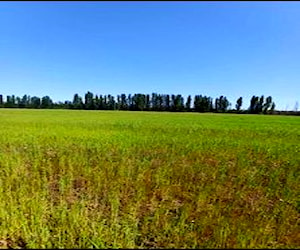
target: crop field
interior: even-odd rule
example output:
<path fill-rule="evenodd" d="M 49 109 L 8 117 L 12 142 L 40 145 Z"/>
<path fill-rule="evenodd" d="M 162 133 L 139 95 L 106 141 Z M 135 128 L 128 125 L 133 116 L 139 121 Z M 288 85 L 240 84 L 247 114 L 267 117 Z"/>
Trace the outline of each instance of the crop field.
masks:
<path fill-rule="evenodd" d="M 197 248 L 300 248 L 300 117 L 289 116 L 146 112 L 0 109 L 0 248 Z"/>

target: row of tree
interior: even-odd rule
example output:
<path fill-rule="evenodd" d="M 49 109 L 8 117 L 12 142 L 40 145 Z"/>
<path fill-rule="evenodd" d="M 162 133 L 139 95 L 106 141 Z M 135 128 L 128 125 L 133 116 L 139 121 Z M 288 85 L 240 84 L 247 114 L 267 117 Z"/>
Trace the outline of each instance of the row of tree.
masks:
<path fill-rule="evenodd" d="M 67 109 L 105 110 L 121 110 L 144 111 L 152 111 L 191 112 L 228 112 L 251 113 L 255 114 L 262 113 L 269 113 L 273 112 L 275 108 L 275 104 L 272 100 L 271 95 L 264 99 L 264 96 L 253 96 L 251 99 L 249 108 L 246 110 L 240 110 L 243 103 L 243 98 L 239 97 L 236 101 L 235 108 L 231 108 L 231 104 L 227 98 L 224 95 L 214 99 L 212 97 L 200 95 L 194 95 L 193 102 L 190 94 L 185 101 L 183 96 L 179 94 L 173 95 L 152 93 L 151 95 L 147 94 L 140 94 L 128 95 L 124 94 L 118 95 L 116 99 L 113 95 L 94 95 L 92 92 L 88 91 L 83 98 L 77 94 L 75 94 L 72 101 L 68 101 L 55 103 L 48 95 L 41 98 L 36 96 L 31 97 L 27 95 L 20 97 L 14 95 L 6 96 L 6 102 L 0 94 L 0 107 L 9 108 L 23 108 L 46 109 L 56 108 Z"/>

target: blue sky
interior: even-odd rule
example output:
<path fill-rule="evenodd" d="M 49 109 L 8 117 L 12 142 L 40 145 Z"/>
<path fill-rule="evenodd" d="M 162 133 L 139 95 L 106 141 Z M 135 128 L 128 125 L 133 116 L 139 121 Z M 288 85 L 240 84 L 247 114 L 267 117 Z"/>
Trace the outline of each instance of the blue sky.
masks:
<path fill-rule="evenodd" d="M 152 93 L 193 95 L 198 94 L 208 95 L 214 98 L 224 94 L 234 106 L 239 95 L 244 98 L 243 108 L 247 108 L 252 95 L 271 95 L 276 104 L 276 109 L 294 109 L 296 101 L 300 102 L 300 2 L 173 2 L 88 2 L 0 2 L 0 94 L 21 96 L 25 94 L 41 96 L 48 95 L 55 101 L 72 100 L 75 92 L 83 96 L 88 91 L 98 94 L 116 94 Z"/>

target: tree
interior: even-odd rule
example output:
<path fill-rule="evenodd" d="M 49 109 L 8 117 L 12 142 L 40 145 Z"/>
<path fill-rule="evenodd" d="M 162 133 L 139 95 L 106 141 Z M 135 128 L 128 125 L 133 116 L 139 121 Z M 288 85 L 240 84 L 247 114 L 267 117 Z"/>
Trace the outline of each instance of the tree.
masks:
<path fill-rule="evenodd" d="M 12 96 L 7 95 L 6 99 L 6 103 L 4 105 L 5 107 L 10 108 L 14 107 L 14 98 L 12 98 Z"/>
<path fill-rule="evenodd" d="M 257 107 L 256 113 L 261 113 L 263 109 L 264 105 L 264 96 L 262 95 L 259 99 L 259 101 Z"/>
<path fill-rule="evenodd" d="M 21 108 L 25 108 L 23 107 L 22 107 L 21 102 L 21 98 L 18 96 L 16 96 L 15 99 L 15 103 L 16 107 Z"/>
<path fill-rule="evenodd" d="M 177 111 L 175 112 L 182 111 L 184 110 L 184 98 L 179 94 L 177 95 L 172 95 L 171 98 L 171 111 Z"/>
<path fill-rule="evenodd" d="M 163 95 L 159 94 L 158 96 L 157 94 L 157 101 L 158 109 L 159 111 L 163 111 L 164 110 L 163 99 Z"/>
<path fill-rule="evenodd" d="M 49 96 L 44 96 L 43 98 L 42 96 L 41 104 L 41 108 L 43 108 L 47 109 L 52 108 L 53 102 Z"/>
<path fill-rule="evenodd" d="M 242 104 L 242 97 L 240 97 L 237 99 L 236 106 L 236 110 L 239 111 L 240 111 Z"/>
<path fill-rule="evenodd" d="M 258 97 L 254 95 L 253 95 L 250 101 L 249 112 L 249 113 L 253 114 L 257 113 L 258 108 L 256 107 L 258 107 L 259 97 Z"/>
<path fill-rule="evenodd" d="M 208 96 L 195 95 L 192 107 L 192 99 L 191 95 L 188 96 L 185 103 L 184 97 L 180 94 L 173 95 L 152 93 L 152 95 L 139 93 L 133 95 L 129 94 L 127 98 L 125 94 L 117 95 L 116 101 L 113 95 L 94 95 L 89 90 L 85 95 L 84 103 L 80 96 L 76 93 L 73 97 L 73 101 L 58 102 L 54 103 L 48 95 L 41 98 L 36 96 L 32 97 L 25 95 L 21 98 L 14 95 L 8 95 L 5 102 L 2 95 L 0 95 L 0 107 L 6 107 L 11 108 L 15 107 L 24 108 L 52 108 L 75 109 L 120 110 L 172 111 L 175 112 L 189 111 L 204 112 L 225 112 L 230 109 L 231 105 L 227 98 L 222 95 L 214 100 L 214 99 Z M 265 100 L 264 96 L 257 96 L 253 95 L 250 101 L 249 112 L 254 114 L 259 113 L 272 113 L 276 107 L 270 95 Z M 235 108 L 239 113 L 243 102 L 243 98 L 239 97 L 236 102 Z M 298 102 L 296 102 L 295 111 L 298 111 Z"/>
<path fill-rule="evenodd" d="M 274 110 L 275 106 L 275 104 L 276 103 L 272 102 L 272 98 L 273 97 L 269 96 L 264 100 L 264 96 L 263 95 L 259 98 L 258 96 L 252 96 L 251 101 L 250 99 L 249 113 L 256 114 L 263 113 L 265 114 L 269 112 L 267 111 L 272 111 Z M 273 103 L 274 104 L 274 108 L 273 105 Z M 273 110 L 272 109 L 273 106 Z"/>
<path fill-rule="evenodd" d="M 271 106 L 270 112 L 271 110 L 272 114 L 275 109 L 275 103 L 273 102 Z"/>
<path fill-rule="evenodd" d="M 99 95 L 98 103 L 96 105 L 99 110 L 103 110 L 104 108 L 104 99 L 102 95 Z"/>
<path fill-rule="evenodd" d="M 146 99 L 145 95 L 141 94 L 134 94 L 133 98 L 132 96 L 133 104 L 132 109 L 135 110 L 143 111 L 145 107 L 146 102 L 145 99 Z"/>
<path fill-rule="evenodd" d="M 151 106 L 153 111 L 157 111 L 159 109 L 158 106 L 158 97 L 157 93 L 152 93 L 151 102 Z"/>
<path fill-rule="evenodd" d="M 191 107 L 191 96 L 189 95 L 187 99 L 185 107 L 186 111 L 190 111 Z"/>
<path fill-rule="evenodd" d="M 59 103 L 54 105 L 54 108 L 58 108 L 71 109 L 73 107 L 73 103 L 70 101 L 66 100 L 64 103 L 60 102 Z"/>
<path fill-rule="evenodd" d="M 73 98 L 73 100 L 72 105 L 74 109 L 82 109 L 83 107 L 83 102 L 81 97 L 76 93 Z"/>
<path fill-rule="evenodd" d="M 166 94 L 168 95 L 164 95 L 163 98 L 164 100 L 163 104 L 164 106 L 164 110 L 169 111 L 170 111 L 170 95 Z"/>
<path fill-rule="evenodd" d="M 266 99 L 266 101 L 264 105 L 263 106 L 263 112 L 265 115 L 270 108 L 271 108 L 272 102 L 272 97 L 270 96 L 269 95 Z"/>
<path fill-rule="evenodd" d="M 150 96 L 148 93 L 146 96 L 145 103 L 146 101 L 145 106 L 145 108 L 148 112 L 150 110 L 151 104 L 150 100 Z"/>
<path fill-rule="evenodd" d="M 127 101 L 126 94 L 121 94 L 120 107 L 121 110 L 128 110 L 128 106 Z"/>
<path fill-rule="evenodd" d="M 225 112 L 228 108 L 230 104 L 226 97 L 225 97 L 221 95 L 219 98 L 216 98 L 215 103 L 215 108 L 216 112 Z"/>
<path fill-rule="evenodd" d="M 176 104 L 175 98 L 176 98 L 174 94 L 171 95 L 171 100 L 170 109 L 171 111 L 175 111 L 176 110 L 175 105 L 176 107 L 175 102 Z"/>
<path fill-rule="evenodd" d="M 30 100 L 28 103 L 28 97 L 26 94 L 21 98 L 23 99 L 20 99 L 19 105 L 18 103 L 19 108 L 25 108 L 29 106 L 30 102 Z"/>
<path fill-rule="evenodd" d="M 107 97 L 107 109 L 110 110 L 115 110 L 115 103 L 114 96 L 113 96 L 109 94 Z"/>
<path fill-rule="evenodd" d="M 94 99 L 94 109 L 98 110 L 99 108 L 99 98 L 97 94 Z"/>
<path fill-rule="evenodd" d="M 33 96 L 32 98 L 31 96 L 30 102 L 30 106 L 33 108 L 37 109 L 41 107 L 41 99 L 39 97 Z"/>
<path fill-rule="evenodd" d="M 12 95 L 11 98 L 12 107 L 15 107 L 16 103 L 16 100 L 15 95 Z"/>
<path fill-rule="evenodd" d="M 212 103 L 213 101 L 211 97 L 199 95 L 196 95 L 194 99 L 194 107 L 196 112 L 208 112 L 213 111 Z"/>
<path fill-rule="evenodd" d="M 202 112 L 200 111 L 204 112 L 202 111 L 201 102 L 202 98 L 201 94 L 199 97 L 199 95 L 195 95 L 194 100 L 194 107 L 196 112 Z"/>
<path fill-rule="evenodd" d="M 222 96 L 223 98 L 221 100 L 221 111 L 223 112 L 227 111 L 227 110 L 230 105 L 230 104 L 227 98 Z"/>
<path fill-rule="evenodd" d="M 85 94 L 85 104 L 84 102 L 85 109 L 91 110 L 95 109 L 94 101 L 93 97 L 93 93 L 89 91 Z"/>

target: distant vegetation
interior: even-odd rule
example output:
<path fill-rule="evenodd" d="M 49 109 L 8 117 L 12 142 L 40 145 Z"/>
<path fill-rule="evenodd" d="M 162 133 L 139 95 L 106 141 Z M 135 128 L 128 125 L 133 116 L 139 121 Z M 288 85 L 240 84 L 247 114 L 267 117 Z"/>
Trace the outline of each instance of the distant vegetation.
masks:
<path fill-rule="evenodd" d="M 190 94 L 185 101 L 183 96 L 179 94 L 175 95 L 151 93 L 151 95 L 147 94 L 138 94 L 130 95 L 122 94 L 115 97 L 111 95 L 94 95 L 92 92 L 88 91 L 83 98 L 77 94 L 75 94 L 72 101 L 69 101 L 54 103 L 49 96 L 41 97 L 25 95 L 22 97 L 6 95 L 6 101 L 4 101 L 3 95 L 0 95 L 0 107 L 5 108 L 10 108 L 57 109 L 112 110 L 148 111 L 190 112 L 202 112 L 231 113 L 270 114 L 278 114 L 278 111 L 275 111 L 275 102 L 273 101 L 271 96 L 266 97 L 262 96 L 252 96 L 248 109 L 241 109 L 243 102 L 243 98 L 239 97 L 234 104 L 231 104 L 225 96 L 221 96 L 214 99 L 212 97 L 200 95 L 195 95 L 193 99 Z M 292 114 L 297 114 L 297 112 L 292 112 Z"/>

